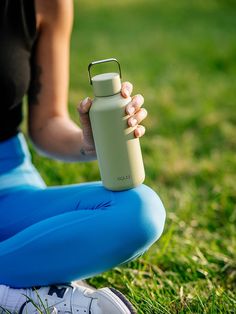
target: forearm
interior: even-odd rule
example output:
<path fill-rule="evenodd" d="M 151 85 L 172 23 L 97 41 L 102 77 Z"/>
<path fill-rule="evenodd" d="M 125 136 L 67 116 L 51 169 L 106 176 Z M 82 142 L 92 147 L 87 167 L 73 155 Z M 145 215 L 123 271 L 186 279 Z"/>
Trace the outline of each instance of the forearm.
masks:
<path fill-rule="evenodd" d="M 71 119 L 66 117 L 57 116 L 55 117 L 49 118 L 43 126 L 39 128 L 33 130 L 29 130 L 29 134 L 32 141 L 35 147 L 39 153 L 46 156 L 51 158 L 69 162 L 77 161 L 81 161 L 85 162 L 87 161 L 96 160 L 96 155 L 94 152 L 90 152 L 84 149 L 83 142 L 83 133 L 82 129 L 77 126 Z"/>

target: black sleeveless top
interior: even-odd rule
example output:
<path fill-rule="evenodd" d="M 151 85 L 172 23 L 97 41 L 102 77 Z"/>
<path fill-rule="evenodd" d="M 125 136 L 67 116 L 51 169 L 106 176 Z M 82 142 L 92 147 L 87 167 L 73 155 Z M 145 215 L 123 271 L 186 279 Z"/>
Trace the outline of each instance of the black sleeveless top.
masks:
<path fill-rule="evenodd" d="M 0 141 L 6 140 L 17 133 L 22 119 L 22 101 L 23 97 L 28 91 L 31 78 L 31 53 L 36 36 L 36 22 L 34 0 L 0 0 Z"/>

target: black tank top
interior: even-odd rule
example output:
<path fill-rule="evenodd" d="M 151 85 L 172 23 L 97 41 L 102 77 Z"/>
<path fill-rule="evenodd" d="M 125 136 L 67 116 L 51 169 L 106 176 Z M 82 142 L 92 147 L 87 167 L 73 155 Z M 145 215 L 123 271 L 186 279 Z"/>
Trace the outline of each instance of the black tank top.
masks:
<path fill-rule="evenodd" d="M 31 53 L 36 36 L 36 22 L 34 0 L 0 0 L 0 141 L 5 140 L 18 133 L 22 117 L 22 102 L 23 96 L 28 92 L 31 76 Z"/>

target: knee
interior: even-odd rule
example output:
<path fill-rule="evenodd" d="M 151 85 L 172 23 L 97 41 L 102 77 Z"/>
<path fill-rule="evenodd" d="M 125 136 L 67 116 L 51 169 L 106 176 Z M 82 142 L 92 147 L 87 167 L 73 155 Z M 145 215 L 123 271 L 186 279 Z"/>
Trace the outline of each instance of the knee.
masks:
<path fill-rule="evenodd" d="M 159 197 L 156 192 L 146 185 L 143 184 L 135 188 L 124 192 L 127 204 L 125 216 L 127 226 L 126 230 L 128 230 L 127 238 L 133 241 L 132 245 L 135 247 L 137 252 L 143 252 L 147 250 L 161 235 L 163 231 L 166 216 L 165 209 Z"/>
<path fill-rule="evenodd" d="M 144 248 L 145 249 L 151 245 L 157 240 L 159 239 L 163 231 L 166 216 L 165 209 L 162 202 L 157 194 L 154 190 L 147 186 L 143 184 L 132 191 L 135 193 L 136 202 L 138 206 L 135 206 L 133 209 L 136 214 L 135 222 L 137 230 L 137 232 Z"/>

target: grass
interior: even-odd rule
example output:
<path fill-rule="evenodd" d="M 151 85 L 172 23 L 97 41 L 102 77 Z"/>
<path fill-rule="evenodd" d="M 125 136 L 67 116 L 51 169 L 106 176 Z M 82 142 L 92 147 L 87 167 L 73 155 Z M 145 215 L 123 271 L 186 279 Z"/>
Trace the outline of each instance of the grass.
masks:
<path fill-rule="evenodd" d="M 236 135 L 236 13 L 236 1 L 210 0 L 177 1 L 165 0 L 130 0 L 110 1 L 80 0 L 75 6 L 75 19 L 71 47 L 70 113 L 74 120 L 79 123 L 76 106 L 79 100 L 91 94 L 87 73 L 87 66 L 90 61 L 111 57 L 116 57 L 120 60 L 123 71 L 123 79 L 133 81 L 136 93 L 143 93 L 149 115 L 144 124 L 147 130 L 141 142 L 146 172 L 146 184 L 152 187 L 160 195 L 167 210 L 167 219 L 164 232 L 160 240 L 143 256 L 121 268 L 117 268 L 90 279 L 90 283 L 97 287 L 112 286 L 124 292 L 139 310 L 139 314 L 176 313 L 236 313 L 236 248 L 235 231 L 236 212 L 235 208 L 236 194 Z M 66 184 L 96 180 L 100 180 L 97 162 L 70 164 L 65 164 L 40 157 L 32 151 L 34 161 L 48 185 Z"/>
<path fill-rule="evenodd" d="M 38 289 L 33 289 L 36 295 L 35 298 L 36 296 L 35 300 L 31 298 L 26 294 L 22 294 L 25 298 L 27 304 L 26 309 L 23 310 L 28 314 L 33 314 L 30 312 L 31 310 L 31 309 L 29 310 L 28 305 L 32 306 L 35 312 L 33 313 L 46 314 L 57 314 L 57 311 L 54 306 L 49 306 L 48 302 L 46 300 L 46 304 L 45 302 L 40 296 L 37 290 Z M 1 306 L 0 305 L 1 314 L 17 314 L 17 312 L 15 310 L 14 313 L 13 313 Z M 37 313 L 36 311 L 37 309 Z"/>

